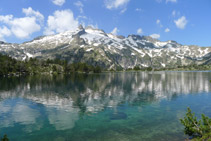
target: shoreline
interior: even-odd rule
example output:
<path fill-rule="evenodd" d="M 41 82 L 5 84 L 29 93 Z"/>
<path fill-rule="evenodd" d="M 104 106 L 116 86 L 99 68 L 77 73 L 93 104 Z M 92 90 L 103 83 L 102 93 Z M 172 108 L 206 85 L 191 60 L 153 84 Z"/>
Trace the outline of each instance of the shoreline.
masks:
<path fill-rule="evenodd" d="M 125 73 L 130 72 L 134 73 L 141 72 L 151 73 L 156 72 L 211 72 L 211 70 L 158 70 L 150 71 L 136 70 L 138 71 L 132 70 L 128 70 L 124 71 L 103 71 L 99 73 L 89 72 L 88 73 L 84 72 L 79 72 L 78 70 L 78 72 L 62 73 L 55 73 L 45 72 L 41 73 L 43 72 L 39 73 L 13 73 L 2 75 L 0 75 L 0 77 L 14 77 L 29 76 L 47 75 L 55 76 L 62 75 L 80 74 L 96 74 L 111 73 Z"/>

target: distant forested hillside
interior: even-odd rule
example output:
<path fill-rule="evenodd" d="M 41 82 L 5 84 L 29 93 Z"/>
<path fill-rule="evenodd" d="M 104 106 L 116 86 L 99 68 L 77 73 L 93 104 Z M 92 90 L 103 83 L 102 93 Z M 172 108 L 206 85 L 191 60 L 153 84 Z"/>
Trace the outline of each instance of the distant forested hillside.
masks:
<path fill-rule="evenodd" d="M 56 60 L 41 60 L 34 58 L 30 58 L 29 60 L 23 61 L 19 61 L 10 57 L 9 56 L 0 54 L 0 75 L 10 75 L 29 74 L 33 74 L 48 73 L 52 73 L 57 74 L 62 73 L 79 72 L 83 72 L 87 73 L 92 72 L 97 73 L 101 72 L 101 68 L 98 66 L 92 66 L 85 63 L 77 63 L 69 64 L 64 60 L 54 59 Z"/>

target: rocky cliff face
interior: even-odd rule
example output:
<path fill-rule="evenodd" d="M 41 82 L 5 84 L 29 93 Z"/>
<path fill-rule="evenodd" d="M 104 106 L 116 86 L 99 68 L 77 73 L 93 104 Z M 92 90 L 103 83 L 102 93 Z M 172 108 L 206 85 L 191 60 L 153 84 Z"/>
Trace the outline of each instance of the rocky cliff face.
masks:
<path fill-rule="evenodd" d="M 210 64 L 211 60 L 211 47 L 207 47 L 191 46 L 182 45 L 174 41 L 170 41 L 162 42 L 147 36 L 129 35 L 128 37 L 118 36 L 111 34 L 107 34 L 102 30 L 89 27 L 84 28 L 81 26 L 73 31 L 69 31 L 55 35 L 38 37 L 31 41 L 20 44 L 12 44 L 8 43 L 0 42 L 0 53 L 7 54 L 12 57 L 20 60 L 24 60 L 29 58 L 34 57 L 42 59 L 53 59 L 57 58 L 62 59 L 66 59 L 69 63 L 78 62 L 85 62 L 91 65 L 99 65 L 102 67 L 109 69 L 116 69 L 118 66 L 124 69 L 133 68 L 134 66 L 159 68 L 166 67 L 174 67 L 183 65 L 198 64 Z"/>

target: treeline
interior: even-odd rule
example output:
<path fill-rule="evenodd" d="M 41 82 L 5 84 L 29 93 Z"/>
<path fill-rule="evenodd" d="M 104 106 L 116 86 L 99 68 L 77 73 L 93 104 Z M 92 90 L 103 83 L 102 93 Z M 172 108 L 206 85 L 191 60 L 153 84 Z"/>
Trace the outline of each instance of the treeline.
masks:
<path fill-rule="evenodd" d="M 68 74 L 72 72 L 78 72 L 91 73 L 89 72 L 100 73 L 102 70 L 102 68 L 98 66 L 92 66 L 85 63 L 79 63 L 67 64 L 69 63 L 65 60 L 61 60 L 57 59 L 51 60 L 50 59 L 46 60 L 42 60 L 34 58 L 30 58 L 29 60 L 21 61 L 14 59 L 6 55 L 4 55 L 0 54 L 0 75 L 11 75 L 30 74 L 50 73 L 53 74 L 64 74 L 62 73 Z"/>
<path fill-rule="evenodd" d="M 70 64 L 65 60 L 56 59 L 52 60 L 48 59 L 49 60 L 42 60 L 34 58 L 30 58 L 29 60 L 21 61 L 19 61 L 10 57 L 9 56 L 0 54 L 0 75 L 10 75 L 31 74 L 49 73 L 54 74 L 68 74 L 72 72 L 78 72 L 91 73 L 89 72 L 99 73 L 104 69 L 100 68 L 102 67 L 89 65 L 85 63 L 80 63 L 82 62 Z M 170 70 L 181 71 L 187 70 L 185 71 L 192 70 L 211 70 L 211 65 L 190 65 L 186 66 L 169 67 L 165 68 L 154 68 L 150 67 L 140 68 L 138 65 L 133 68 L 125 70 L 121 67 L 118 67 L 114 70 L 112 69 L 108 71 L 166 71 Z M 104 71 L 106 71 L 105 68 Z"/>
<path fill-rule="evenodd" d="M 127 69 L 127 71 L 190 71 L 205 70 L 211 70 L 211 65 L 197 65 L 193 64 L 195 65 L 180 66 L 172 67 L 160 68 L 156 68 L 148 67 L 140 68 L 139 66 L 135 66 L 134 68 Z"/>
<path fill-rule="evenodd" d="M 154 69 L 152 67 L 148 67 L 140 68 L 139 66 L 135 66 L 134 68 L 127 69 L 127 71 L 152 71 Z"/>
<path fill-rule="evenodd" d="M 168 70 L 183 71 L 190 71 L 205 70 L 211 70 L 211 65 L 199 65 L 193 64 L 191 65 L 181 66 L 166 68 L 162 68 L 158 70 L 160 71 L 164 70 Z"/>

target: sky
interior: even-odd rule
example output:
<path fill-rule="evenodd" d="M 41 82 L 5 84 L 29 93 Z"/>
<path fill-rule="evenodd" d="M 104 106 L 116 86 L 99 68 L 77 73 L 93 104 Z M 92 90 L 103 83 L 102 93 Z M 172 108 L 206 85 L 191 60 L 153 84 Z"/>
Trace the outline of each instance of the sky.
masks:
<path fill-rule="evenodd" d="M 57 34 L 69 30 L 73 30 L 81 24 L 85 27 L 89 25 L 103 30 L 107 33 L 114 33 L 112 34 L 127 36 L 131 34 L 135 34 L 153 37 L 162 41 L 174 40 L 181 44 L 188 45 L 211 46 L 211 0 L 0 0 L 0 40 L 11 43 L 20 43 L 31 40 L 38 36 Z"/>

